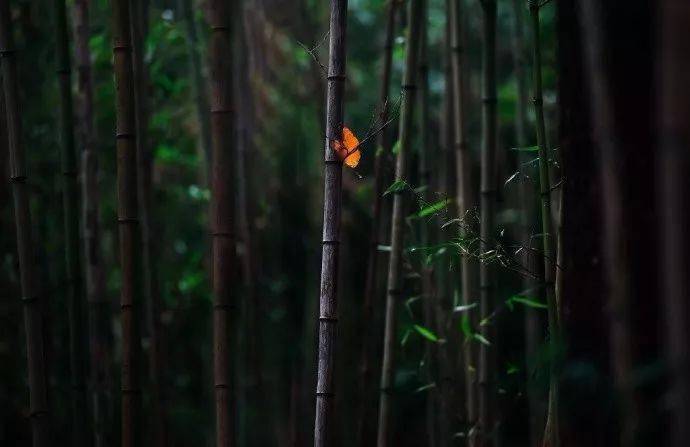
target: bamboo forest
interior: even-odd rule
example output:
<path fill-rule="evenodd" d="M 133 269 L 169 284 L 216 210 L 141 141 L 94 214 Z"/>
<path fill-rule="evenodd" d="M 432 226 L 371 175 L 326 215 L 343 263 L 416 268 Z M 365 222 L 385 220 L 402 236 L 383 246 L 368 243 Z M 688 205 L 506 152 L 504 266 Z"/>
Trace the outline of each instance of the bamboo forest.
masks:
<path fill-rule="evenodd" d="M 0 0 L 0 357 L 0 447 L 303 447 L 690 447 L 690 1 L 675 0 Z"/>

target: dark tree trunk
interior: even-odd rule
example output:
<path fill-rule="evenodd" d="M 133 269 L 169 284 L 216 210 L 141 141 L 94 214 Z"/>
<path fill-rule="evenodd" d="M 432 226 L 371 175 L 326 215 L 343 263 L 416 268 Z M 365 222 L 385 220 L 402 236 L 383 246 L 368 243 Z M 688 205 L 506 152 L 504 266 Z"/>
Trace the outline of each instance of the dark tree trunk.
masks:
<path fill-rule="evenodd" d="M 404 189 L 395 193 L 391 223 L 391 251 L 389 260 L 386 299 L 382 370 L 381 375 L 377 442 L 378 447 L 387 447 L 392 441 L 392 418 L 395 364 L 397 305 L 402 296 L 403 276 L 403 265 L 402 261 L 404 229 Z M 422 0 L 411 0 L 408 7 L 408 29 L 406 38 L 405 63 L 402 85 L 403 96 L 400 115 L 400 148 L 396 158 L 395 181 L 407 181 L 407 158 L 412 142 L 413 120 L 416 94 L 418 48 L 422 15 Z"/>
<path fill-rule="evenodd" d="M 231 18 L 232 4 L 223 0 L 211 0 L 208 17 L 211 31 L 209 46 L 211 96 L 210 100 L 212 153 L 211 184 L 211 209 L 210 228 L 212 239 L 212 286 L 214 298 L 213 309 L 213 331 L 214 381 L 216 425 L 216 447 L 227 447 L 235 444 L 234 403 L 232 403 L 232 376 L 230 358 L 232 344 L 230 340 L 232 322 L 236 309 L 233 292 L 235 264 L 234 179 L 236 174 L 234 162 L 235 127 L 233 88 L 231 29 Z"/>
<path fill-rule="evenodd" d="M 318 371 L 316 391 L 316 410 L 314 440 L 315 447 L 325 447 L 333 445 L 333 435 L 335 422 L 334 409 L 334 372 L 336 340 L 339 253 L 341 212 L 342 163 L 332 146 L 334 141 L 342 141 L 343 127 L 343 103 L 346 74 L 346 40 L 347 0 L 330 0 L 330 23 L 329 56 L 326 122 L 326 135 L 324 153 L 324 194 L 321 281 L 320 289 L 318 351 Z"/>
<path fill-rule="evenodd" d="M 34 447 L 47 447 L 50 443 L 49 425 L 50 421 L 47 391 L 47 384 L 41 302 L 38 296 L 38 291 L 32 239 L 32 227 L 29 204 L 29 195 L 25 162 L 25 153 L 22 141 L 21 120 L 17 80 L 16 54 L 13 43 L 9 2 L 3 1 L 0 5 L 0 62 L 2 77 L 2 84 L 5 101 L 9 155 L 9 180 L 12 186 L 16 227 L 16 236 L 26 339 L 28 380 L 29 390 L 29 415 L 31 422 Z"/>
<path fill-rule="evenodd" d="M 117 122 L 116 131 L 118 210 L 120 264 L 121 270 L 121 290 L 120 295 L 122 338 L 121 393 L 122 426 L 121 437 L 122 447 L 133 447 L 141 444 L 141 405 L 140 366 L 141 349 L 140 330 L 141 308 L 140 265 L 140 255 L 141 251 L 137 189 L 137 145 L 135 103 L 135 91 L 132 56 L 131 31 L 131 21 L 129 0 L 114 0 L 112 4 L 114 21 L 113 38 Z"/>
<path fill-rule="evenodd" d="M 65 257 L 70 340 L 70 362 L 72 418 L 72 445 L 78 447 L 87 445 L 86 439 L 90 431 L 87 410 L 85 360 L 85 341 L 83 327 L 83 298 L 82 275 L 80 257 L 78 169 L 75 153 L 71 65 L 65 0 L 55 0 L 55 31 L 57 71 L 60 99 L 60 131 L 61 168 L 63 179 L 63 210 Z"/>
<path fill-rule="evenodd" d="M 90 0 L 80 0 L 75 2 L 74 18 L 75 36 L 75 48 L 78 79 L 77 87 L 79 124 L 78 129 L 82 160 L 81 170 L 82 184 L 85 284 L 86 298 L 88 305 L 91 403 L 94 447 L 104 447 L 109 445 L 110 433 L 110 422 L 112 417 L 110 388 L 111 384 L 110 366 L 111 362 L 110 306 L 105 291 L 105 280 L 101 249 L 101 235 L 99 213 L 98 159 L 93 121 L 93 84 L 91 66 L 89 12 Z"/>
<path fill-rule="evenodd" d="M 357 445 L 362 447 L 370 444 L 369 434 L 371 430 L 370 423 L 370 414 L 372 407 L 372 360 L 373 329 L 371 324 L 374 313 L 374 302 L 377 295 L 379 282 L 379 264 L 378 259 L 381 227 L 382 199 L 384 188 L 386 162 L 389 156 L 391 141 L 389 129 L 383 128 L 377 137 L 376 154 L 374 164 L 374 187 L 368 258 L 361 322 L 362 327 L 361 334 L 362 338 L 359 365 L 359 389 L 357 419 Z M 382 59 L 383 63 L 379 96 L 379 122 L 383 123 L 388 120 L 390 110 L 389 99 L 393 43 L 395 31 L 395 23 L 398 0 L 389 0 L 387 10 L 386 27 Z"/>

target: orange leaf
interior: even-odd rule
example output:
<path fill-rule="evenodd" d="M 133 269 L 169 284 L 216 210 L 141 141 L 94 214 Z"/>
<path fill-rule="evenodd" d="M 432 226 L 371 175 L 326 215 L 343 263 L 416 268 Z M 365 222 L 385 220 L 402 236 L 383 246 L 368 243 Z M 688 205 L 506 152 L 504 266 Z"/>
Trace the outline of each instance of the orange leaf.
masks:
<path fill-rule="evenodd" d="M 361 157 L 361 153 L 358 147 L 359 145 L 359 140 L 348 127 L 343 126 L 343 131 L 342 140 L 334 140 L 332 146 L 333 150 L 337 153 L 340 159 L 349 167 L 354 168 L 358 165 Z"/>

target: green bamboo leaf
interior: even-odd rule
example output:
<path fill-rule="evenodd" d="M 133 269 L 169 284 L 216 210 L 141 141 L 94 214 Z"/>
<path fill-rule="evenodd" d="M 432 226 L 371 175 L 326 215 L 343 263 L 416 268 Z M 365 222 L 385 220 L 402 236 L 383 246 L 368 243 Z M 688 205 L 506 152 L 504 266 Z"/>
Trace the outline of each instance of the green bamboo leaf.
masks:
<path fill-rule="evenodd" d="M 418 217 L 425 217 L 434 214 L 439 211 L 446 208 L 450 202 L 450 199 L 444 199 L 439 201 L 425 207 L 419 211 L 416 215 Z"/>
<path fill-rule="evenodd" d="M 393 154 L 396 155 L 400 152 L 401 144 L 399 139 L 393 146 L 391 151 L 392 151 Z"/>
<path fill-rule="evenodd" d="M 547 305 L 534 298 L 520 295 L 516 295 L 507 300 L 510 302 L 519 303 L 524 305 L 528 307 L 540 309 L 547 309 L 548 307 Z"/>
<path fill-rule="evenodd" d="M 491 344 L 484 336 L 478 333 L 473 333 L 475 334 L 472 334 L 473 339 L 487 346 L 490 346 Z"/>
<path fill-rule="evenodd" d="M 476 302 L 465 305 L 456 306 L 453 310 L 454 313 L 458 313 L 465 312 L 474 308 L 477 307 L 478 304 L 479 303 Z"/>
<path fill-rule="evenodd" d="M 416 393 L 422 392 L 436 387 L 436 383 L 434 382 L 426 384 L 422 386 L 421 386 L 414 391 Z"/>
<path fill-rule="evenodd" d="M 425 338 L 433 342 L 437 342 L 440 340 L 439 339 L 436 334 L 427 328 L 424 327 L 416 324 L 414 324 L 413 327 L 417 332 Z"/>
<path fill-rule="evenodd" d="M 389 194 L 395 193 L 403 191 L 408 187 L 407 183 L 403 180 L 396 180 L 393 184 L 392 183 L 384 193 L 383 196 L 385 196 Z"/>

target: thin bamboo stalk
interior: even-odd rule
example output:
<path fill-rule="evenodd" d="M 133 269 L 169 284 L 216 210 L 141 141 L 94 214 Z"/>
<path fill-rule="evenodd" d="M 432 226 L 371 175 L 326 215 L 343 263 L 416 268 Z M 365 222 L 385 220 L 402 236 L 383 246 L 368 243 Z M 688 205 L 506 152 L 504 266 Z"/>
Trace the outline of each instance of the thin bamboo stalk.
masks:
<path fill-rule="evenodd" d="M 163 355 L 162 328 L 160 319 L 161 309 L 161 302 L 156 263 L 157 246 L 152 236 L 155 232 L 154 225 L 152 172 L 153 168 L 153 158 L 148 132 L 149 110 L 148 90 L 149 80 L 148 67 L 144 60 L 144 46 L 148 32 L 149 0 L 130 0 L 131 22 L 131 31 L 133 47 L 133 62 L 136 130 L 137 136 L 137 190 L 139 206 L 141 234 L 141 257 L 143 277 L 143 301 L 145 308 L 146 332 L 149 339 L 148 372 L 151 389 L 152 442 L 159 447 L 167 445 L 167 420 L 163 379 Z"/>
<path fill-rule="evenodd" d="M 392 427 L 392 409 L 393 377 L 395 366 L 396 329 L 396 308 L 401 295 L 402 281 L 402 261 L 404 226 L 404 202 L 401 190 L 394 197 L 391 227 L 391 251 L 389 259 L 383 352 L 383 359 L 381 375 L 377 443 L 378 447 L 387 447 L 391 441 Z M 405 55 L 405 65 L 402 84 L 403 96 L 400 115 L 400 147 L 396 160 L 396 181 L 403 181 L 407 175 L 407 153 L 410 151 L 417 83 L 417 61 L 422 9 L 422 0 L 411 0 L 408 7 L 408 25 Z"/>
<path fill-rule="evenodd" d="M 46 367 L 43 330 L 42 326 L 41 301 L 38 296 L 37 282 L 31 230 L 32 226 L 29 204 L 29 195 L 25 162 L 25 153 L 21 136 L 21 120 L 17 80 L 16 52 L 13 44 L 9 2 L 2 1 L 0 5 L 0 64 L 2 76 L 2 85 L 5 99 L 9 156 L 9 179 L 12 186 L 15 213 L 16 235 L 26 339 L 28 380 L 29 388 L 29 415 L 31 423 L 34 447 L 47 447 L 50 443 L 49 425 L 50 417 L 47 393 Z"/>
<path fill-rule="evenodd" d="M 436 367 L 438 363 L 438 387 L 429 389 L 426 396 L 426 420 L 428 447 L 447 446 L 450 435 L 448 415 L 451 414 L 449 405 L 451 396 L 449 376 L 447 372 L 447 364 L 446 345 L 440 346 L 427 342 L 425 346 L 426 382 L 435 381 Z M 422 14 L 420 28 L 419 59 L 418 64 L 418 85 L 420 145 L 418 149 L 418 177 L 421 186 L 426 186 L 427 190 L 421 194 L 426 203 L 431 199 L 429 192 L 432 172 L 431 163 L 433 156 L 429 136 L 430 120 L 429 99 L 428 27 L 428 0 L 422 0 Z M 433 330 L 442 338 L 447 338 L 444 324 L 436 325 L 435 302 L 438 298 L 433 286 L 433 267 L 423 261 L 421 268 L 421 285 L 423 301 L 423 317 L 425 326 Z M 428 247 L 433 237 L 427 221 L 421 221 L 419 229 L 419 242 L 422 247 Z"/>
<path fill-rule="evenodd" d="M 524 31 L 524 15 L 526 11 L 524 2 L 520 0 L 512 0 L 514 22 L 512 39 L 513 45 L 514 72 L 517 86 L 517 97 L 515 126 L 516 142 L 518 147 L 524 147 L 528 145 L 527 141 L 528 123 L 527 117 L 528 99 L 529 95 L 527 81 L 528 64 L 526 51 Z M 520 203 L 523 210 L 521 224 L 521 240 L 528 245 L 526 250 L 522 251 L 522 263 L 535 277 L 527 276 L 523 278 L 523 290 L 535 291 L 539 289 L 542 276 L 543 264 L 541 257 L 532 245 L 532 235 L 541 232 L 536 229 L 534 218 L 537 206 L 537 191 L 533 188 L 531 182 L 521 181 L 519 188 Z M 525 347 L 525 361 L 528 377 L 532 371 L 537 357 L 541 331 L 538 310 L 525 306 L 524 313 Z M 528 383 L 527 389 L 529 432 L 530 445 L 538 445 L 542 435 L 543 411 L 537 394 L 532 386 Z M 517 159 L 518 169 L 527 164 L 531 158 L 528 152 L 521 152 Z"/>
<path fill-rule="evenodd" d="M 533 100 L 536 116 L 536 130 L 539 160 L 539 180 L 541 200 L 542 231 L 544 267 L 544 282 L 546 293 L 548 312 L 549 343 L 551 355 L 549 389 L 549 398 L 547 414 L 547 421 L 544 441 L 551 447 L 556 447 L 560 446 L 559 431 L 558 367 L 555 356 L 560 342 L 559 313 L 558 305 L 555 294 L 555 239 L 553 231 L 551 208 L 551 185 L 548 150 L 546 146 L 546 136 L 543 100 L 541 66 L 541 58 L 539 4 L 538 0 L 530 0 L 529 4 L 533 34 Z"/>
<path fill-rule="evenodd" d="M 109 429 L 111 417 L 110 374 L 111 336 L 109 330 L 110 324 L 109 303 L 105 294 L 105 283 L 100 242 L 101 238 L 99 214 L 98 155 L 95 149 L 95 136 L 93 120 L 93 85 L 91 69 L 89 10 L 90 0 L 77 0 L 75 4 L 74 16 L 75 38 L 75 49 L 78 79 L 77 88 L 79 125 L 78 130 L 82 156 L 81 164 L 84 243 L 85 286 L 88 311 L 91 402 L 94 446 L 101 447 L 109 445 Z"/>
<path fill-rule="evenodd" d="M 319 339 L 318 368 L 316 392 L 316 410 L 314 440 L 315 447 L 324 447 L 332 445 L 334 441 L 334 373 L 336 338 L 339 252 L 341 213 L 342 162 L 331 146 L 333 141 L 342 140 L 342 135 L 344 108 L 343 103 L 346 74 L 346 40 L 347 0 L 330 0 L 330 25 L 328 81 L 327 87 L 326 134 L 324 153 L 324 197 L 321 276 L 319 310 Z"/>
<path fill-rule="evenodd" d="M 451 64 L 454 94 L 452 98 L 453 104 L 453 140 L 456 157 L 456 177 L 458 214 L 463 221 L 460 233 L 461 238 L 465 238 L 476 231 L 473 220 L 469 217 L 476 204 L 474 197 L 472 171 L 473 165 L 465 128 L 464 108 L 467 94 L 466 89 L 464 51 L 464 31 L 462 25 L 462 0 L 451 0 L 449 17 L 451 29 Z M 467 424 L 472 428 L 477 422 L 477 405 L 476 370 L 477 360 L 476 344 L 466 339 L 463 348 L 464 377 L 465 385 L 465 408 Z M 462 290 L 461 297 L 464 305 L 468 305 L 478 300 L 477 279 L 477 266 L 469 253 L 463 253 L 461 260 L 461 278 Z M 468 314 L 471 326 L 476 326 L 476 319 L 473 314 Z M 470 437 L 470 443 L 475 438 Z"/>
<path fill-rule="evenodd" d="M 131 447 L 141 444 L 141 403 L 140 366 L 141 347 L 139 323 L 141 308 L 140 265 L 139 256 L 141 248 L 139 226 L 139 214 L 137 191 L 137 143 L 131 35 L 131 21 L 129 0 L 114 0 L 112 4 L 114 17 L 113 44 L 116 97 L 116 128 L 118 212 L 121 283 L 120 299 L 122 334 L 121 395 L 122 418 L 121 441 L 123 447 Z"/>
<path fill-rule="evenodd" d="M 370 444 L 370 440 L 366 439 L 371 403 L 370 396 L 372 369 L 372 327 L 371 323 L 374 313 L 374 300 L 377 292 L 379 264 L 378 259 L 378 250 L 381 225 L 382 203 L 386 163 L 390 150 L 391 142 L 390 133 L 384 128 L 377 136 L 377 147 L 374 165 L 374 186 L 368 258 L 361 322 L 363 327 L 360 354 L 359 389 L 359 399 L 357 415 L 357 445 L 362 446 Z M 390 83 L 392 68 L 392 53 L 394 41 L 396 16 L 399 0 L 388 0 L 385 37 L 383 49 L 381 79 L 379 98 L 379 123 L 387 120 L 390 109 L 389 102 Z"/>
<path fill-rule="evenodd" d="M 79 201 L 78 170 L 75 152 L 71 66 L 65 0 L 54 0 L 56 45 L 56 71 L 58 79 L 60 100 L 59 128 L 61 157 L 62 185 L 65 256 L 67 287 L 67 300 L 70 340 L 70 377 L 71 381 L 72 443 L 75 447 L 87 445 L 86 436 L 90 431 L 87 413 L 85 358 L 82 303 L 83 294 L 80 256 L 79 223 Z"/>
<path fill-rule="evenodd" d="M 687 83 L 690 67 L 686 56 L 688 47 L 690 6 L 686 1 L 663 0 L 660 4 L 660 44 L 661 64 L 659 114 L 661 134 L 659 149 L 659 175 L 662 180 L 660 190 L 663 214 L 662 246 L 663 284 L 666 324 L 666 350 L 670 373 L 671 419 L 671 431 L 670 446 L 679 447 L 690 444 L 690 382 L 688 376 L 690 369 L 687 341 L 688 331 L 688 255 L 686 249 L 688 243 L 687 230 L 688 220 L 687 173 L 690 168 L 690 158 L 687 151 L 690 146 L 690 134 L 686 124 L 690 116 L 690 110 L 686 100 L 689 92 Z"/>
<path fill-rule="evenodd" d="M 199 128 L 200 149 L 199 152 L 201 163 L 200 177 L 203 185 L 208 183 L 210 165 L 211 161 L 211 132 L 208 114 L 208 100 L 204 82 L 204 78 L 202 70 L 203 67 L 199 52 L 199 32 L 192 5 L 192 0 L 179 0 L 179 5 L 183 19 L 185 23 L 186 41 L 188 56 L 189 69 L 191 80 L 192 92 L 196 109 Z"/>
<path fill-rule="evenodd" d="M 213 310 L 214 382 L 216 425 L 216 446 L 223 447 L 234 445 L 235 439 L 231 398 L 232 377 L 230 364 L 231 336 L 230 328 L 236 308 L 232 292 L 235 265 L 234 180 L 236 173 L 234 163 L 235 128 L 233 88 L 231 29 L 231 3 L 223 0 L 211 0 L 208 17 L 211 33 L 209 44 L 210 74 L 210 99 L 212 154 L 211 183 L 211 209 L 210 228 L 212 239 L 212 286 L 214 298 Z"/>
<path fill-rule="evenodd" d="M 482 0 L 483 17 L 483 33 L 484 45 L 482 51 L 483 75 L 482 138 L 480 193 L 480 249 L 482 256 L 490 250 L 494 234 L 496 183 L 496 147 L 497 125 L 496 70 L 496 0 Z M 479 354 L 479 368 L 478 425 L 479 445 L 489 445 L 491 436 L 495 434 L 495 362 L 495 349 L 482 343 Z M 487 260 L 480 263 L 480 308 L 481 318 L 485 319 L 493 312 L 495 295 L 494 270 L 491 261 Z M 483 336 L 490 340 L 494 339 L 495 330 L 489 325 L 482 326 Z"/>

